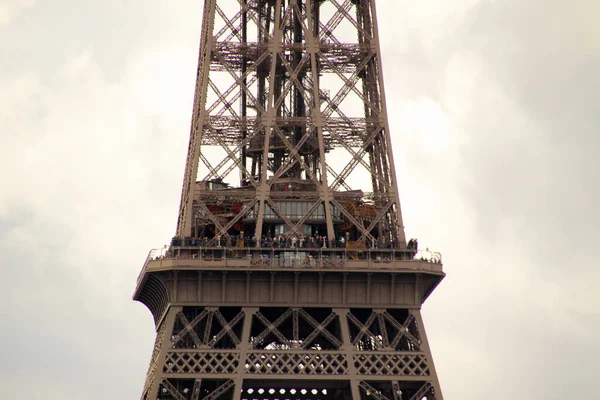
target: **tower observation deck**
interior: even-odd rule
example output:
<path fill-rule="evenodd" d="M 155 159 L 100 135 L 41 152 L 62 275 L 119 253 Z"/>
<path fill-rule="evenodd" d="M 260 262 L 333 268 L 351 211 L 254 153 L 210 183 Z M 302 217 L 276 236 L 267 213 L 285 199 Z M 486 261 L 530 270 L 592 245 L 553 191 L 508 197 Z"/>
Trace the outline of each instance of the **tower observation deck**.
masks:
<path fill-rule="evenodd" d="M 153 314 L 157 335 L 141 399 L 330 400 L 426 400 L 443 399 L 420 311 L 422 304 L 444 277 L 440 254 L 420 251 L 416 239 L 405 240 L 386 106 L 374 0 L 205 0 L 191 130 L 176 234 L 168 247 L 151 251 L 138 278 L 134 299 L 145 304 Z"/>

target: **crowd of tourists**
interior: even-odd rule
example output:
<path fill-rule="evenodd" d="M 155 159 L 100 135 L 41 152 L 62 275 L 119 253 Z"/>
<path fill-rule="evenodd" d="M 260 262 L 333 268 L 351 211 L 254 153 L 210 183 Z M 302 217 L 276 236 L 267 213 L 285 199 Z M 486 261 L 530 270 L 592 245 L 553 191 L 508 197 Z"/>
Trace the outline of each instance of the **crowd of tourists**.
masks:
<path fill-rule="evenodd" d="M 342 235 L 334 240 L 330 240 L 325 236 L 317 234 L 310 236 L 291 234 L 293 235 L 263 235 L 258 244 L 256 236 L 250 236 L 234 235 L 229 237 L 217 235 L 216 237 L 212 238 L 205 237 L 201 238 L 174 236 L 171 241 L 171 247 L 237 247 L 252 248 L 257 247 L 270 248 L 346 248 L 348 245 L 346 237 Z M 397 248 L 397 244 L 392 240 L 385 240 L 378 237 L 374 239 L 367 238 L 365 245 L 366 248 L 377 249 L 393 249 Z M 407 245 L 408 249 L 414 250 L 418 250 L 418 243 L 416 239 L 410 239 Z"/>
<path fill-rule="evenodd" d="M 314 258 L 318 259 L 323 249 L 335 250 L 347 248 L 348 243 L 345 237 L 341 236 L 336 241 L 330 241 L 324 236 L 317 234 L 313 236 L 295 235 L 287 235 L 263 236 L 259 244 L 255 236 L 217 236 L 213 238 L 173 237 L 170 246 L 165 245 L 160 255 L 152 256 L 156 259 L 188 257 L 197 258 L 201 255 L 193 248 L 211 248 L 215 250 L 226 250 L 236 257 L 243 257 L 245 253 L 237 250 L 244 249 L 249 250 L 253 248 L 271 249 L 281 249 L 285 251 L 303 249 L 308 251 L 307 260 Z M 353 242 L 350 246 L 359 251 L 350 257 L 357 259 L 371 258 L 370 252 L 366 254 L 360 250 L 396 249 L 394 241 L 384 242 L 377 238 L 373 240 L 367 240 L 364 247 L 354 247 Z M 441 254 L 429 252 L 426 248 L 426 256 L 417 254 L 418 250 L 418 239 L 410 239 L 405 249 L 411 250 L 409 257 L 433 263 L 441 263 Z M 389 261 L 391 257 L 383 253 L 378 255 L 376 260 Z M 331 258 L 333 253 L 323 253 L 323 258 Z M 345 258 L 345 252 L 334 256 Z M 214 255 L 206 255 L 208 259 Z"/>

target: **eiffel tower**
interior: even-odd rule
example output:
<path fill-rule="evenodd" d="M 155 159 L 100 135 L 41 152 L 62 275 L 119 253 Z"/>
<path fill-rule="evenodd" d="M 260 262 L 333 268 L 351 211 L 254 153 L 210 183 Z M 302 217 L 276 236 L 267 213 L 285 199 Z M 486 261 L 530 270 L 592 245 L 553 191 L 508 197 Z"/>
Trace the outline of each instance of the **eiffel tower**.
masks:
<path fill-rule="evenodd" d="M 416 239 L 405 240 L 385 99 L 375 0 L 205 0 L 191 128 L 176 234 L 169 245 L 150 252 L 137 281 L 134 299 L 146 305 L 153 315 L 157 334 L 141 399 L 329 400 L 346 399 L 406 400 L 443 399 L 421 315 L 421 306 L 444 276 L 440 254 L 420 251 Z"/>

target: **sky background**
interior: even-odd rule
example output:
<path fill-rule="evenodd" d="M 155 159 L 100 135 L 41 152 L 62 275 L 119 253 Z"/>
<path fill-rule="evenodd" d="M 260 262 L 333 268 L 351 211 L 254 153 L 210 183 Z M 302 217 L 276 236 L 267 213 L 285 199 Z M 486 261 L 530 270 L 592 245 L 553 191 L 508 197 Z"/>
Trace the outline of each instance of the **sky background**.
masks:
<path fill-rule="evenodd" d="M 407 237 L 418 237 L 420 246 L 442 252 L 447 276 L 422 309 L 445 399 L 597 399 L 600 355 L 599 235 L 600 211 L 600 26 L 597 22 L 600 6 L 597 0 L 424 0 L 416 2 L 379 0 L 378 8 L 383 62 L 392 138 Z M 167 242 L 175 230 L 188 139 L 202 12 L 202 1 L 106 0 L 102 2 L 21 0 L 0 0 L 0 265 L 3 273 L 0 283 L 0 384 L 3 398 L 63 400 L 139 399 L 155 337 L 151 315 L 144 306 L 131 300 L 137 276 L 148 251 Z"/>

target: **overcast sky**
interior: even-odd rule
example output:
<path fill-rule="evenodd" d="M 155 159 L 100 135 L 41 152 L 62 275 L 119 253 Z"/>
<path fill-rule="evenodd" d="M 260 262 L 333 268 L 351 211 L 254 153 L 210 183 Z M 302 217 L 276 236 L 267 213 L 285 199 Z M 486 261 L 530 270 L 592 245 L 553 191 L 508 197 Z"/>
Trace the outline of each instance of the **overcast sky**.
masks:
<path fill-rule="evenodd" d="M 463 0 L 379 1 L 379 21 L 389 115 L 407 237 L 442 253 L 447 277 L 424 306 L 424 319 L 446 400 L 597 399 L 600 351 L 599 251 L 600 155 L 600 3 L 596 0 Z M 3 274 L 0 283 L 0 384 L 3 398 L 63 400 L 136 399 L 141 393 L 155 334 L 151 316 L 144 306 L 131 300 L 136 278 L 148 251 L 167 242 L 175 230 L 188 139 L 203 1 L 126 0 L 82 1 L 0 0 L 0 264 Z"/>

